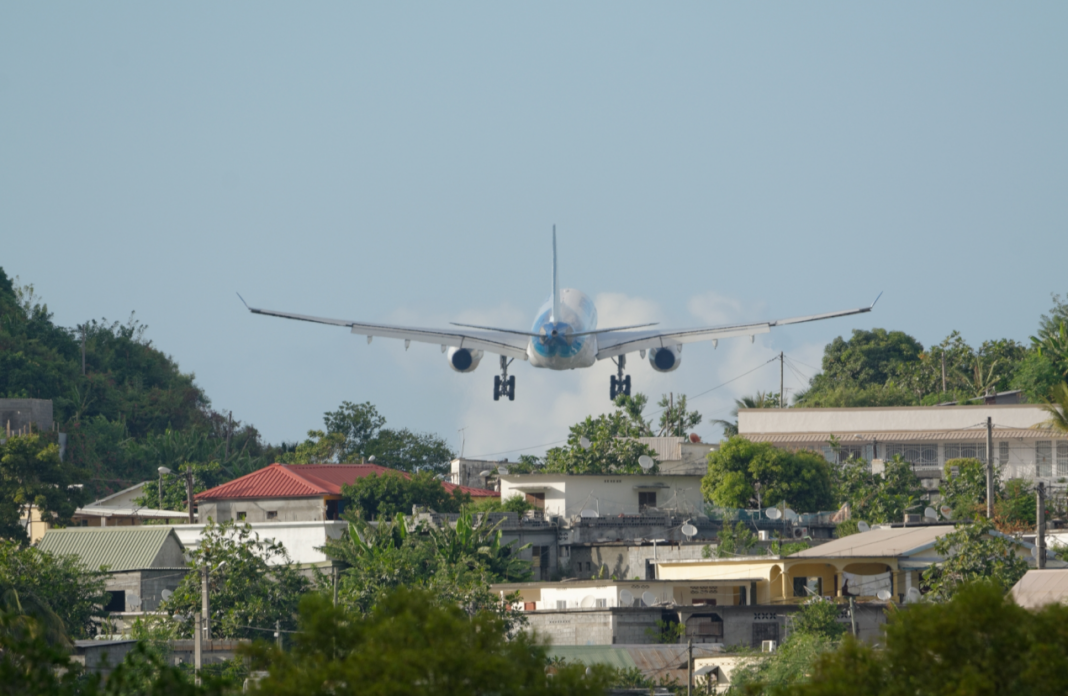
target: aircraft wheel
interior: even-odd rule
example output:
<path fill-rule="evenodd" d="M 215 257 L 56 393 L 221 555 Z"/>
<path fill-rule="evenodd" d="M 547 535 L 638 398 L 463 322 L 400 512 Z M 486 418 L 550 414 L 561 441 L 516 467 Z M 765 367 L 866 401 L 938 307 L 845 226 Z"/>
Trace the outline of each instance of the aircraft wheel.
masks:
<path fill-rule="evenodd" d="M 498 401 L 501 395 L 501 380 L 500 376 L 494 376 L 494 392 L 493 397 L 494 401 Z"/>
<path fill-rule="evenodd" d="M 618 381 L 616 376 L 612 375 L 610 379 L 610 398 L 613 402 L 617 396 L 618 390 Z"/>
<path fill-rule="evenodd" d="M 631 377 L 632 376 L 628 375 L 624 377 L 621 391 L 624 395 L 629 396 L 631 395 Z"/>
<path fill-rule="evenodd" d="M 513 375 L 508 378 L 508 383 L 507 387 L 508 397 L 510 401 L 514 401 L 515 397 L 515 376 Z"/>

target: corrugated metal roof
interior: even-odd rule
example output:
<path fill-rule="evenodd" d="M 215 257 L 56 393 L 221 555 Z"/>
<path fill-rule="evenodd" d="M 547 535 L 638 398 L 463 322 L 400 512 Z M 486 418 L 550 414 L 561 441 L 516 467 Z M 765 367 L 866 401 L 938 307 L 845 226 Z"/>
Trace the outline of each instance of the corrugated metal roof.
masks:
<path fill-rule="evenodd" d="M 140 526 L 136 527 L 55 529 L 48 530 L 38 544 L 38 548 L 56 555 L 78 557 L 84 566 L 94 570 L 105 566 L 112 571 L 137 570 L 151 568 L 170 537 L 180 548 L 184 549 L 172 528 L 165 526 Z"/>
<path fill-rule="evenodd" d="M 341 495 L 342 486 L 354 484 L 356 480 L 372 475 L 397 474 L 410 479 L 407 473 L 374 464 L 322 464 L 288 465 L 274 463 L 269 466 L 196 495 L 196 500 L 219 500 L 275 498 L 299 498 Z M 462 491 L 474 497 L 495 497 L 500 494 L 493 491 L 460 486 Z M 443 482 L 445 489 L 450 492 L 459 486 Z"/>
<path fill-rule="evenodd" d="M 671 461 L 682 461 L 682 451 L 681 446 L 686 438 L 672 437 L 640 437 L 633 439 L 653 449 L 656 454 L 656 459 L 662 462 Z"/>
<path fill-rule="evenodd" d="M 1010 594 L 1019 606 L 1029 609 L 1037 609 L 1052 603 L 1062 603 L 1068 600 L 1068 569 L 1045 569 L 1043 570 L 1029 570 L 1012 589 Z"/>
<path fill-rule="evenodd" d="M 984 442 L 986 435 L 985 428 L 942 431 L 878 431 L 856 432 L 849 431 L 823 432 L 797 432 L 793 433 L 773 432 L 742 432 L 741 436 L 754 442 L 766 442 L 774 444 L 802 444 L 825 445 L 833 434 L 844 444 L 849 444 L 855 440 L 862 444 L 869 444 L 873 440 L 883 443 L 890 442 L 898 443 L 956 441 L 969 441 Z M 1016 439 L 1035 440 L 1068 439 L 1068 434 L 1044 429 L 1002 429 L 994 428 L 993 433 L 993 440 L 1011 440 Z"/>
<path fill-rule="evenodd" d="M 868 557 L 899 557 L 930 544 L 945 535 L 955 531 L 955 527 L 947 525 L 930 526 L 904 527 L 885 529 L 876 529 L 847 536 L 792 554 L 788 558 Z"/>

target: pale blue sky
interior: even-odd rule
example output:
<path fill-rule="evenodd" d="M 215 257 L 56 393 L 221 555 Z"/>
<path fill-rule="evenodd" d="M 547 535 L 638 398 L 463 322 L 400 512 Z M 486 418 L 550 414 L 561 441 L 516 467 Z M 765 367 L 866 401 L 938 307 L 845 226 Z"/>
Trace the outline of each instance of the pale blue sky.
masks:
<path fill-rule="evenodd" d="M 652 317 L 669 326 L 788 316 L 861 305 L 887 291 L 873 315 L 789 328 L 756 340 L 687 347 L 681 369 L 664 376 L 633 359 L 634 388 L 649 393 L 700 392 L 758 365 L 779 350 L 816 366 L 824 343 L 855 328 L 901 328 L 929 345 L 956 328 L 972 343 L 1003 336 L 1025 341 L 1055 292 L 1064 292 L 1068 177 L 1068 6 L 1063 3 L 439 3 L 7 3 L 0 10 L 0 266 L 35 285 L 65 326 L 93 317 L 125 318 L 132 309 L 150 327 L 148 336 L 196 376 L 217 406 L 259 426 L 268 440 L 297 439 L 343 399 L 375 402 L 393 425 L 438 432 L 458 444 L 457 428 L 467 427 L 466 455 L 486 454 L 560 439 L 578 416 L 608 409 L 608 363 L 582 373 L 548 374 L 517 363 L 517 402 L 492 403 L 492 357 L 471 375 L 453 374 L 436 348 L 380 340 L 369 346 L 346 331 L 248 315 L 233 292 L 261 306 L 324 316 L 439 325 L 462 318 L 527 327 L 549 288 L 549 230 L 559 225 L 562 282 L 600 298 L 602 324 Z M 693 402 L 707 417 L 725 417 L 735 395 L 778 386 L 777 369 L 770 367 Z"/>

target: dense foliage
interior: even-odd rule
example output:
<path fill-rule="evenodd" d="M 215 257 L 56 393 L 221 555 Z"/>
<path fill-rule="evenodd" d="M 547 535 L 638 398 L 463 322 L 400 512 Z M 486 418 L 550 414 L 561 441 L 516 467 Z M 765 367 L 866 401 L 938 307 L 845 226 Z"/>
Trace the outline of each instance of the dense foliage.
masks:
<path fill-rule="evenodd" d="M 454 454 L 445 441 L 436 435 L 413 432 L 406 428 L 398 429 L 385 428 L 386 420 L 369 401 L 359 405 L 345 400 L 337 410 L 323 414 L 326 431 L 314 430 L 308 431 L 308 439 L 280 457 L 280 461 L 287 463 L 346 463 L 367 460 L 405 472 L 428 471 L 437 474 L 447 473 Z"/>
<path fill-rule="evenodd" d="M 29 541 L 26 531 L 20 520 L 29 516 L 31 507 L 36 507 L 43 522 L 67 524 L 77 508 L 88 500 L 88 494 L 80 484 L 83 480 L 85 472 L 60 459 L 58 447 L 51 434 L 35 434 L 12 436 L 0 445 L 0 537 Z"/>
<path fill-rule="evenodd" d="M 503 612 L 509 620 L 515 620 L 510 608 L 503 606 L 489 590 L 489 583 L 527 581 L 532 576 L 531 563 L 520 558 L 520 552 L 528 547 L 501 543 L 502 534 L 498 525 L 490 525 L 465 510 L 454 525 L 444 524 L 439 528 L 426 524 L 409 527 L 407 517 L 399 514 L 393 521 L 382 521 L 373 526 L 358 518 L 350 522 L 347 534 L 325 544 L 325 554 L 345 565 L 340 578 L 339 601 L 353 611 L 368 614 L 380 600 L 397 587 L 425 588 L 441 603 Z"/>
<path fill-rule="evenodd" d="M 223 638 L 264 638 L 264 629 L 273 629 L 277 622 L 285 629 L 295 629 L 299 601 L 311 588 L 310 582 L 290 560 L 282 544 L 261 540 L 249 525 L 228 521 L 218 525 L 209 521 L 203 531 L 199 547 L 191 552 L 190 572 L 184 577 L 172 596 L 161 605 L 160 610 L 167 615 L 166 624 L 174 627 L 176 637 L 187 637 L 193 634 L 193 613 L 201 610 L 202 594 L 202 567 L 209 567 L 209 592 L 211 615 L 211 635 Z"/>
<path fill-rule="evenodd" d="M 24 547 L 13 541 L 0 540 L 0 609 L 14 615 L 29 616 L 36 620 L 38 628 L 57 644 L 64 644 L 70 639 L 89 638 L 92 632 L 94 618 L 106 616 L 103 607 L 107 602 L 107 594 L 104 590 L 104 572 L 85 569 L 75 557 L 58 557 L 33 547 Z"/>
<path fill-rule="evenodd" d="M 1020 608 L 1004 595 L 1003 587 L 990 583 L 975 583 L 963 589 L 947 603 L 922 603 L 889 614 L 883 645 L 880 649 L 847 639 L 837 651 L 826 653 L 817 660 L 807 680 L 775 692 L 800 696 L 942 696 L 946 694 L 1021 694 L 1041 696 L 1068 693 L 1068 607 L 1054 603 L 1034 612 Z"/>
<path fill-rule="evenodd" d="M 1006 593 L 1028 570 L 1028 561 L 1020 555 L 1021 546 L 1012 539 L 994 530 L 992 522 L 980 517 L 975 523 L 957 526 L 955 531 L 940 538 L 935 544 L 934 550 L 946 560 L 925 570 L 922 577 L 927 590 L 926 597 L 936 601 L 943 601 L 951 598 L 966 585 L 980 580 L 992 583 Z"/>
<path fill-rule="evenodd" d="M 429 471 L 424 470 L 407 477 L 399 473 L 375 474 L 359 479 L 353 485 L 344 485 L 342 491 L 349 509 L 357 510 L 364 519 L 392 519 L 398 513 L 410 514 L 415 506 L 441 513 L 456 513 L 466 504 L 470 504 L 470 497 L 457 487 L 450 494 L 438 479 Z"/>
<path fill-rule="evenodd" d="M 441 605 L 431 592 L 398 588 L 384 595 L 372 611 L 366 614 L 354 613 L 344 607 L 334 608 L 326 600 L 312 595 L 301 605 L 301 631 L 295 635 L 292 650 L 285 652 L 262 644 L 247 652 L 256 668 L 269 668 L 271 674 L 260 683 L 256 693 L 275 696 L 307 696 L 353 694 L 403 694 L 415 696 L 462 696 L 500 694 L 566 694 L 578 696 L 604 693 L 609 671 L 599 667 L 587 674 L 583 665 L 559 666 L 550 675 L 546 669 L 546 650 L 526 633 L 509 637 L 509 625 L 490 612 L 480 612 L 470 615 L 456 606 Z"/>
<path fill-rule="evenodd" d="M 835 469 L 835 494 L 839 503 L 849 505 L 852 517 L 873 524 L 901 522 L 906 511 L 912 512 L 921 505 L 925 492 L 910 463 L 897 456 L 885 462 L 885 468 L 883 474 L 872 474 L 870 465 L 866 461 L 858 459 L 849 460 Z"/>
<path fill-rule="evenodd" d="M 733 437 L 708 455 L 708 472 L 701 483 L 705 499 L 720 507 L 737 508 L 772 506 L 784 501 L 797 512 L 813 512 L 832 509 L 835 504 L 832 483 L 832 467 L 823 456 L 809 451 L 792 452 L 775 447 L 768 443 L 755 443 L 741 437 Z"/>

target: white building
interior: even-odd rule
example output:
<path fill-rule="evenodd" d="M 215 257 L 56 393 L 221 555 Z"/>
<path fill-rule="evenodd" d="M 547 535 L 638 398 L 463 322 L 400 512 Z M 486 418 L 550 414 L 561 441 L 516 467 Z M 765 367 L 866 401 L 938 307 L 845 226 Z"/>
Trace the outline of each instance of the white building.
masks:
<path fill-rule="evenodd" d="M 993 456 L 1004 478 L 1044 479 L 1048 481 L 1068 476 L 1068 435 L 1039 427 L 1049 415 L 1036 404 L 908 407 L 749 409 L 739 410 L 739 434 L 754 442 L 765 442 L 788 449 L 810 449 L 822 452 L 831 462 L 837 459 L 830 442 L 833 435 L 840 442 L 839 461 L 855 456 L 868 460 L 887 459 L 899 454 L 913 464 L 918 474 L 927 478 L 940 478 L 946 460 L 963 457 L 986 458 L 987 419 L 991 418 L 993 429 Z"/>
<path fill-rule="evenodd" d="M 516 495 L 520 495 L 537 507 L 543 509 L 546 516 L 566 519 L 586 517 L 613 517 L 623 515 L 636 515 L 643 511 L 664 510 L 696 515 L 703 514 L 704 506 L 701 490 L 701 475 L 572 475 L 539 473 L 541 474 L 500 474 L 501 500 L 507 500 Z"/>
<path fill-rule="evenodd" d="M 291 561 L 303 568 L 316 567 L 330 567 L 331 561 L 320 549 L 329 540 L 339 538 L 348 531 L 348 523 L 343 521 L 284 521 L 282 522 L 267 522 L 249 523 L 261 540 L 278 542 L 284 547 Z M 183 546 L 189 551 L 200 547 L 204 524 L 171 525 Z M 276 564 L 279 559 L 270 559 Z"/>

